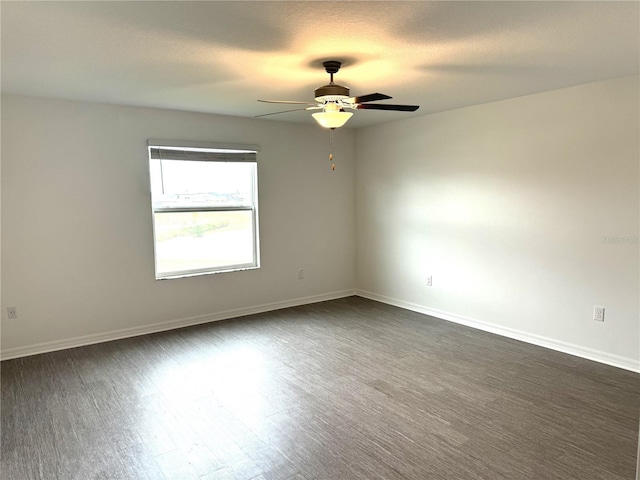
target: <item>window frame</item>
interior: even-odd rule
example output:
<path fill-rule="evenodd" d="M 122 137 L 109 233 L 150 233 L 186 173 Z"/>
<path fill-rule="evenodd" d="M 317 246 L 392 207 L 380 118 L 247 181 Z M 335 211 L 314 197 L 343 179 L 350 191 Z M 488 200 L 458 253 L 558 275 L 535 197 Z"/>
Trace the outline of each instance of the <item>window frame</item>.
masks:
<path fill-rule="evenodd" d="M 258 204 L 258 173 L 257 154 L 260 148 L 256 145 L 223 144 L 206 142 L 170 141 L 149 139 L 148 144 L 148 162 L 153 234 L 154 262 L 155 280 L 163 280 L 231 272 L 260 269 L 260 262 L 259 221 Z M 228 264 L 218 267 L 207 267 L 172 271 L 159 273 L 158 264 L 156 229 L 156 215 L 164 213 L 230 212 L 234 211 L 246 211 L 251 213 L 253 261 L 249 263 L 235 264 Z M 179 159 L 187 162 L 204 161 L 219 163 L 252 163 L 251 174 L 251 203 L 231 206 L 157 207 L 154 204 L 151 169 L 152 161 L 162 161 L 162 159 L 152 158 L 152 149 L 192 152 L 202 152 L 229 153 L 231 158 L 235 153 L 240 154 L 253 153 L 253 159 L 232 160 L 228 159 Z"/>

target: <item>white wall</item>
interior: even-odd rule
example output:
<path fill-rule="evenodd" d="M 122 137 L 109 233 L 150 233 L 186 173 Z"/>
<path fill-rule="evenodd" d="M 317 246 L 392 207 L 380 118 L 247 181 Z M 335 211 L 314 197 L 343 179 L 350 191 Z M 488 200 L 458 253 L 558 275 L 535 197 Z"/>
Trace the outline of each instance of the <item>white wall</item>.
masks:
<path fill-rule="evenodd" d="M 348 294 L 356 284 L 363 295 L 636 370 L 640 356 L 639 288 L 638 223 L 639 212 L 638 77 L 628 77 L 401 121 L 353 131 L 344 128 L 336 134 L 336 172 L 329 171 L 327 131 L 311 126 L 173 111 L 10 96 L 2 96 L 1 274 L 2 296 L 2 357 L 12 356 L 145 331 Z M 155 282 L 146 149 L 148 137 L 260 144 L 259 162 L 262 266 L 261 270 Z M 591 320 L 593 305 L 607 308 L 604 325 Z M 18 306 L 19 320 L 6 320 L 8 305 Z M 604 236 L 617 239 L 621 244 L 602 243 Z M 434 287 L 425 286 L 426 275 L 433 275 Z M 296 280 L 299 268 L 305 269 L 305 280 Z"/>
<path fill-rule="evenodd" d="M 336 133 L 334 156 L 337 171 L 330 171 L 328 131 L 313 126 L 153 109 L 9 96 L 2 96 L 2 280 L 2 355 L 7 357 L 69 345 L 81 341 L 94 341 L 120 334 L 138 333 L 190 317 L 215 318 L 228 312 L 241 313 L 270 304 L 281 306 L 351 293 L 355 283 L 354 131 L 343 129 Z M 261 256 L 262 268 L 258 270 L 161 281 L 155 281 L 146 144 L 147 138 L 156 138 L 256 144 L 262 146 L 258 159 Z M 6 306 L 18 306 L 18 320 L 6 320 Z M 298 269 L 305 269 L 305 280 L 297 280 Z"/>
<path fill-rule="evenodd" d="M 585 85 L 361 129 L 357 131 L 356 150 L 357 285 L 363 295 L 592 358 L 636 370 L 640 369 L 639 292 L 639 108 L 639 78 L 635 76 Z M 600 324 L 592 320 L 593 305 L 606 306 L 606 321 Z M 615 237 L 620 244 L 603 244 L 603 237 Z M 433 275 L 433 287 L 426 287 L 426 276 Z"/>

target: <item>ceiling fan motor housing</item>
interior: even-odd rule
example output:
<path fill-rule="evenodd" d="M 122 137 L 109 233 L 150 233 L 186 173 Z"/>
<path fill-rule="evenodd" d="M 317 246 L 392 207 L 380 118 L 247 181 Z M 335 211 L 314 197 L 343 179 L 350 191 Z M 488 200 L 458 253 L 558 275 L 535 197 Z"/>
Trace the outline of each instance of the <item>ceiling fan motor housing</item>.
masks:
<path fill-rule="evenodd" d="M 315 100 L 319 102 L 324 102 L 331 101 L 342 100 L 350 96 L 350 92 L 349 88 L 341 85 L 333 84 L 329 84 L 317 88 L 315 91 Z"/>

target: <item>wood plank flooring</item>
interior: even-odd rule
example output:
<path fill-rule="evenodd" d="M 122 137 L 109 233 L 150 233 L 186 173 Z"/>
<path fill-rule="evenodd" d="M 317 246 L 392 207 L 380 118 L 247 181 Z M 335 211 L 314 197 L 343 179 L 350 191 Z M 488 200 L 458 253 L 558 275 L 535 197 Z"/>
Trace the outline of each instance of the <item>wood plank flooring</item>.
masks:
<path fill-rule="evenodd" d="M 640 375 L 471 329 L 358 297 L 352 297 L 222 322 L 2 362 L 1 369 L 1 477 L 8 480 L 63 479 L 276 480 L 479 479 L 502 480 L 534 479 L 631 480 L 635 475 L 640 403 Z"/>

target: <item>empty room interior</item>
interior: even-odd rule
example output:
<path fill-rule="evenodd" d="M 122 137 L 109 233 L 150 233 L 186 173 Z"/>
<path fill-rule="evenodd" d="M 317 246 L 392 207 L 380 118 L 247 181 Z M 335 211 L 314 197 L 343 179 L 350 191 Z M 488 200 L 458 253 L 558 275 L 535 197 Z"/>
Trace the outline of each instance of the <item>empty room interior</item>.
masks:
<path fill-rule="evenodd" d="M 0 2 L 1 91 L 0 278 L 1 477 L 8 480 L 63 479 L 239 480 L 528 479 L 632 480 L 639 478 L 640 376 L 640 2 L 583 2 L 93 1 Z"/>

